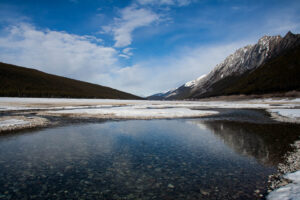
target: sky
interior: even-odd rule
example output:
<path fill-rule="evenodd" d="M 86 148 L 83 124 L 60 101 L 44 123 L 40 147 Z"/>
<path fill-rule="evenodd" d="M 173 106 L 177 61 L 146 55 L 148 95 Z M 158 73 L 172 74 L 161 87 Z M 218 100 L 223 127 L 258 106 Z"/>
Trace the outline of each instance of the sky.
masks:
<path fill-rule="evenodd" d="M 0 0 L 0 61 L 8 63 L 37 69 L 45 72 L 111 87 L 138 95 L 145 96 L 175 88 L 204 74 L 208 73 L 219 63 L 236 50 L 246 45 L 256 43 L 261 36 L 268 35 L 284 35 L 289 31 L 300 34 L 300 0 L 294 0 L 133 0 Z"/>

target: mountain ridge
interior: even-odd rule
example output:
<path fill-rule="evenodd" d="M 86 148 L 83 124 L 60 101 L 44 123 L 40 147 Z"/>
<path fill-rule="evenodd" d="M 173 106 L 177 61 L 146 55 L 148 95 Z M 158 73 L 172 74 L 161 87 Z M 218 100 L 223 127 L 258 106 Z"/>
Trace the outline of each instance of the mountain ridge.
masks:
<path fill-rule="evenodd" d="M 249 74 L 269 62 L 284 54 L 287 51 L 295 49 L 300 46 L 300 34 L 295 34 L 288 32 L 284 37 L 278 36 L 264 36 L 258 40 L 257 44 L 250 45 L 240 48 L 226 58 L 220 63 L 209 73 L 204 77 L 200 77 L 184 84 L 170 94 L 166 95 L 160 95 L 161 99 L 171 100 L 176 99 L 194 99 L 233 94 L 244 94 L 235 90 L 234 92 L 229 92 L 231 87 Z M 154 95 L 149 97 L 149 99 L 153 99 Z M 250 93 L 254 94 L 255 90 Z M 188 83 L 194 83 L 191 85 Z M 286 91 L 290 88 L 286 88 Z M 295 69 L 294 71 L 298 73 Z"/>

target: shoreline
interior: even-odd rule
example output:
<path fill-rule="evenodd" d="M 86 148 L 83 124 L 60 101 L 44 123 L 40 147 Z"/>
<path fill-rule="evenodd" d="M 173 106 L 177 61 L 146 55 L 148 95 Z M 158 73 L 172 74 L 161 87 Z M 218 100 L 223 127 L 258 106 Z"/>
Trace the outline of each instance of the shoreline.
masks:
<path fill-rule="evenodd" d="M 0 124 L 0 134 L 3 134 L 16 131 L 21 131 L 36 128 L 46 127 L 48 126 L 55 125 L 45 118 L 40 117 L 36 116 L 27 117 L 23 115 L 23 116 L 18 115 L 16 116 L 9 116 L 1 117 Z"/>
<path fill-rule="evenodd" d="M 287 123 L 298 124 L 293 119 L 289 120 L 278 120 L 282 117 L 277 114 L 271 113 L 266 110 L 262 109 L 248 109 L 251 111 L 258 112 L 263 110 L 266 114 L 270 114 L 270 116 L 263 115 L 261 120 L 239 119 L 237 117 L 229 118 L 227 116 L 223 116 L 228 110 L 233 112 L 238 111 L 242 111 L 246 109 L 230 109 L 230 108 L 225 111 L 218 111 L 220 109 L 206 110 L 202 113 L 203 110 L 200 110 L 199 114 L 195 115 L 175 116 L 120 116 L 112 114 L 100 114 L 78 113 L 59 113 L 60 109 L 57 114 L 57 112 L 50 110 L 36 110 L 18 111 L 8 112 L 9 114 L 5 115 L 2 110 L 0 117 L 0 134 L 4 134 L 16 131 L 23 131 L 36 128 L 49 128 L 54 127 L 58 125 L 64 125 L 70 123 L 93 122 L 97 122 L 103 120 L 141 120 L 178 119 L 190 119 L 213 120 L 220 120 L 233 121 L 253 123 Z M 6 121 L 8 125 L 3 125 Z"/>
<path fill-rule="evenodd" d="M 106 121 L 117 120 L 123 121 L 126 120 L 148 120 L 157 119 L 157 118 L 145 119 L 124 118 L 106 117 L 107 118 L 100 117 L 100 118 L 88 116 L 79 116 L 81 115 L 73 116 L 64 116 L 60 115 L 56 116 L 51 115 L 42 117 L 40 116 L 24 116 L 29 114 L 25 112 L 23 116 L 15 115 L 8 116 L 4 117 L 5 120 L 15 119 L 19 120 L 28 121 L 29 123 L 12 126 L 4 130 L 0 130 L 0 135 L 13 133 L 28 130 L 32 130 L 38 128 L 51 128 L 57 126 L 64 126 L 69 124 L 86 123 L 94 123 Z M 289 152 L 285 157 L 285 162 L 278 165 L 277 173 L 269 176 L 268 185 L 266 185 L 268 192 L 265 197 L 269 200 L 277 200 L 277 198 L 273 198 L 273 196 L 277 197 L 276 194 L 291 184 L 295 184 L 289 177 L 292 173 L 296 172 L 300 173 L 300 140 L 291 145 L 295 148 L 293 152 Z M 211 118 L 209 119 L 202 117 L 203 120 L 222 120 L 224 119 L 216 119 L 215 116 L 211 116 Z M 276 121 L 275 123 L 291 123 L 289 122 L 280 122 Z M 159 118 L 160 119 L 177 119 L 175 118 Z M 195 117 L 193 118 L 201 119 L 201 117 Z M 252 121 L 247 123 L 256 123 Z M 296 185 L 300 188 L 300 184 Z M 273 115 L 269 117 L 272 119 Z M 182 118 L 176 118 L 179 119 L 184 119 Z M 236 120 L 230 120 L 233 121 L 238 121 Z M 239 122 L 244 122 L 243 120 Z M 55 118 L 55 120 L 53 119 L 50 118 Z"/>
<path fill-rule="evenodd" d="M 288 153 L 285 157 L 285 162 L 279 164 L 278 167 L 277 173 L 269 176 L 269 180 L 267 200 L 276 200 L 295 199 L 299 199 L 300 195 L 300 144 L 300 140 L 297 140 L 294 144 L 290 145 L 294 147 L 294 151 Z"/>

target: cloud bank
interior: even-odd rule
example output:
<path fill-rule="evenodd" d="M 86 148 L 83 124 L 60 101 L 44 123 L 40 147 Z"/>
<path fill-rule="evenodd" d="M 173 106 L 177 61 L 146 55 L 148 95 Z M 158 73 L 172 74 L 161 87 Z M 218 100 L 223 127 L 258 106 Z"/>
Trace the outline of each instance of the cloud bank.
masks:
<path fill-rule="evenodd" d="M 107 47 L 102 45 L 101 39 L 90 36 L 80 36 L 63 32 L 48 30 L 39 30 L 31 24 L 19 24 L 8 28 L 0 34 L 0 60 L 5 62 L 37 69 L 47 72 L 113 87 L 119 89 L 145 96 L 161 90 L 166 90 L 208 72 L 208 70 L 227 56 L 234 49 L 240 46 L 240 44 L 235 44 L 215 46 L 210 46 L 192 49 L 183 48 L 172 55 L 142 62 L 136 63 L 130 66 L 122 67 L 119 62 L 119 54 L 117 50 L 112 47 Z M 122 50 L 122 54 L 126 56 L 132 56 L 131 48 L 126 48 Z"/>
<path fill-rule="evenodd" d="M 118 68 L 118 63 L 117 52 L 114 48 L 101 45 L 101 40 L 91 36 L 80 36 L 57 31 L 45 30 L 39 30 L 32 25 L 22 23 L 22 24 L 11 26 L 2 31 L 0 35 L 0 61 L 23 66 L 32 67 L 43 71 L 88 81 L 91 75 L 96 73 L 97 74 L 106 73 L 115 69 Z"/>
<path fill-rule="evenodd" d="M 241 41 L 236 43 L 205 46 L 196 48 L 183 48 L 178 51 L 173 53 L 172 56 L 167 56 L 137 63 L 131 66 L 126 67 L 119 70 L 115 71 L 113 75 L 103 74 L 98 77 L 106 81 L 105 82 L 118 87 L 126 88 L 126 91 L 135 92 L 140 95 L 147 96 L 161 91 L 165 91 L 181 85 L 202 75 L 207 73 L 216 65 L 237 49 L 247 44 L 247 41 Z"/>

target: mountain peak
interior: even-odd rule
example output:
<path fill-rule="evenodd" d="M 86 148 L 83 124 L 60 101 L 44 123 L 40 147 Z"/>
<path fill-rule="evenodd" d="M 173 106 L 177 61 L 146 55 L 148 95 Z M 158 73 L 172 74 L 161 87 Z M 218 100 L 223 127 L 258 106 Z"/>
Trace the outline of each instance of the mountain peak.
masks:
<path fill-rule="evenodd" d="M 286 39 L 296 38 L 300 35 L 299 34 L 295 34 L 290 31 L 283 37 Z"/>
<path fill-rule="evenodd" d="M 283 38 L 279 35 L 273 36 L 268 36 L 266 35 L 262 37 L 258 40 L 258 44 L 265 45 L 266 45 L 273 41 L 278 41 L 278 40 Z"/>
<path fill-rule="evenodd" d="M 290 31 L 289 30 L 285 37 L 288 36 L 294 36 L 296 34 L 294 34 Z"/>

